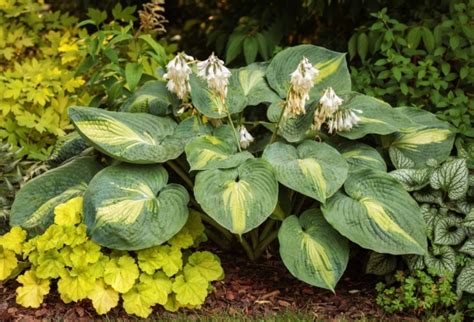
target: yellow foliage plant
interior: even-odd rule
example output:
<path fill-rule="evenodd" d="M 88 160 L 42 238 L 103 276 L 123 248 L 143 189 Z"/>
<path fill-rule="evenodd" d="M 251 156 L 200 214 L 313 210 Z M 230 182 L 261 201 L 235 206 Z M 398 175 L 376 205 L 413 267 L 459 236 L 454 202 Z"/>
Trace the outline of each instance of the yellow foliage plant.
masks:
<path fill-rule="evenodd" d="M 66 130 L 71 128 L 67 115 L 67 107 L 78 103 L 77 91 L 86 82 L 83 78 L 75 75 L 75 70 L 84 56 L 80 43 L 83 33 L 77 26 L 77 19 L 66 14 L 52 11 L 43 0 L 0 0 L 0 139 L 16 147 L 23 147 L 22 153 L 33 159 L 45 159 L 56 137 L 64 135 Z"/>

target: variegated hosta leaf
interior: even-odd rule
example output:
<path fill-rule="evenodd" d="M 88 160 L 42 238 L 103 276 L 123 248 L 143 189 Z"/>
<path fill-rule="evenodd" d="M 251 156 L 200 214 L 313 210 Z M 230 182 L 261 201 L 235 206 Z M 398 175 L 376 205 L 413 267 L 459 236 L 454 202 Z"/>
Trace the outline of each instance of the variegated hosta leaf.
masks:
<path fill-rule="evenodd" d="M 84 215 L 89 234 L 94 241 L 108 248 L 123 250 L 137 250 L 155 246 L 167 241 L 181 229 L 187 221 L 189 196 L 185 188 L 177 184 L 168 184 L 168 173 L 161 165 L 141 165 L 121 164 L 106 168 L 96 175 L 90 183 L 84 197 Z"/>
<path fill-rule="evenodd" d="M 268 218 L 275 209 L 278 199 L 278 183 L 276 179 L 271 166 L 267 161 L 260 159 L 248 159 L 237 168 L 206 170 L 197 174 L 194 191 L 196 199 L 206 213 L 222 226 L 234 233 L 240 235 L 253 229 L 258 226 Z"/>
<path fill-rule="evenodd" d="M 90 146 L 89 145 L 84 138 L 83 138 L 75 131 L 69 134 L 59 138 L 56 143 L 47 161 L 51 165 L 56 166 L 73 157 L 78 155 Z"/>
<path fill-rule="evenodd" d="M 174 132 L 177 124 L 172 120 L 168 118 L 155 116 L 150 114 L 138 113 L 113 112 L 95 108 L 75 107 L 69 108 L 69 116 L 79 133 L 97 149 L 106 154 L 117 159 L 131 163 L 147 164 L 154 163 L 159 163 L 177 158 L 183 151 L 183 141 L 175 137 Z"/>
<path fill-rule="evenodd" d="M 465 196 L 468 189 L 468 181 L 469 171 L 466 165 L 465 159 L 456 159 L 454 160 L 446 161 L 443 165 L 434 171 L 431 177 L 430 182 L 432 188 L 438 190 L 442 190 L 448 193 L 448 197 L 452 200 L 457 200 Z"/>
<path fill-rule="evenodd" d="M 274 57 L 267 69 L 266 74 L 267 80 L 269 84 L 277 93 L 282 98 L 286 97 L 290 84 L 290 74 L 295 71 L 300 61 L 305 57 L 320 71 L 319 75 L 315 80 L 315 85 L 310 92 L 310 100 L 316 100 L 320 98 L 324 90 L 328 87 L 332 87 L 338 95 L 347 92 L 351 91 L 351 78 L 346 63 L 345 54 L 328 50 L 324 48 L 312 45 L 300 45 L 283 50 Z"/>
<path fill-rule="evenodd" d="M 425 226 L 420 209 L 417 204 L 399 183 L 389 175 L 380 171 L 369 169 L 364 169 L 359 171 L 350 173 L 344 185 L 345 193 L 339 191 L 322 206 L 323 213 L 327 221 L 344 236 L 363 247 L 379 252 L 397 255 L 402 254 L 424 254 L 427 247 L 425 231 Z"/>
<path fill-rule="evenodd" d="M 468 264 L 462 269 L 457 278 L 457 289 L 458 293 L 462 292 L 464 291 L 469 293 L 474 294 L 474 260 L 471 260 L 469 264 Z"/>
<path fill-rule="evenodd" d="M 337 148 L 348 163 L 351 171 L 355 171 L 364 168 L 368 168 L 382 171 L 386 172 L 387 168 L 384 160 L 378 151 L 370 146 L 362 143 L 354 142 L 344 144 L 340 147 Z"/>
<path fill-rule="evenodd" d="M 459 251 L 467 254 L 474 258 L 474 236 L 471 236 L 463 245 L 459 250 Z"/>
<path fill-rule="evenodd" d="M 457 245 L 461 243 L 465 238 L 466 232 L 462 226 L 462 219 L 453 215 L 451 215 L 446 217 L 438 219 L 435 224 L 434 235 L 434 243 L 441 245 Z"/>
<path fill-rule="evenodd" d="M 424 168 L 422 169 L 401 169 L 395 170 L 389 173 L 392 177 L 402 184 L 406 191 L 414 191 L 419 190 L 428 185 L 432 171 L 430 168 Z"/>
<path fill-rule="evenodd" d="M 232 75 L 229 79 L 229 83 L 227 91 L 227 95 L 224 102 L 216 93 L 208 88 L 207 83 L 192 73 L 190 76 L 191 94 L 193 105 L 203 114 L 211 118 L 223 118 L 227 117 L 227 109 L 231 114 L 240 112 L 247 106 L 248 102 L 241 85 L 240 84 L 237 70 L 231 70 Z"/>
<path fill-rule="evenodd" d="M 354 92 L 341 96 L 344 100 L 343 104 L 341 108 L 346 109 L 359 110 L 363 113 L 357 113 L 360 119 L 360 121 L 354 128 L 349 131 L 338 132 L 338 135 L 345 137 L 352 140 L 361 138 L 368 134 L 374 134 L 385 135 L 393 133 L 411 125 L 412 123 L 404 114 L 400 113 L 397 109 L 393 109 L 390 105 L 380 100 L 373 97 Z"/>
<path fill-rule="evenodd" d="M 254 106 L 264 102 L 269 103 L 274 102 L 279 100 L 279 96 L 271 89 L 267 82 L 265 78 L 265 74 L 268 64 L 269 63 L 254 63 L 239 69 L 238 72 L 239 81 L 244 93 L 248 100 L 248 105 Z"/>
<path fill-rule="evenodd" d="M 177 97 L 170 92 L 166 87 L 166 83 L 162 81 L 150 81 L 134 92 L 134 94 L 121 106 L 120 110 L 121 112 L 144 113 L 148 113 L 159 116 L 164 116 L 172 112 L 172 107 L 175 107 L 179 105 L 179 101 Z"/>
<path fill-rule="evenodd" d="M 427 160 L 432 159 L 436 160 L 439 163 L 444 162 L 449 156 L 453 147 L 454 137 L 454 133 L 448 128 L 426 127 L 407 130 L 402 133 L 395 133 L 393 136 L 393 140 L 389 148 L 390 156 L 394 165 L 398 166 L 400 162 L 396 158 L 400 159 L 399 152 L 407 158 L 413 161 L 413 168 L 425 168 Z"/>
<path fill-rule="evenodd" d="M 262 158 L 268 161 L 274 168 L 278 181 L 284 185 L 305 195 L 322 202 L 334 194 L 342 185 L 347 177 L 348 167 L 347 163 L 337 150 L 326 144 L 313 141 L 305 141 L 296 147 L 288 144 L 277 142 L 267 146 L 263 154 Z"/>
<path fill-rule="evenodd" d="M 20 226 L 34 233 L 42 233 L 54 220 L 54 208 L 58 205 L 70 199 L 83 194 L 86 189 L 89 182 L 93 177 L 102 167 L 94 158 L 88 157 L 82 157 L 74 160 L 59 167 L 49 171 L 29 181 L 17 194 L 11 210 L 10 221 L 11 226 Z"/>
<path fill-rule="evenodd" d="M 424 257 L 424 261 L 427 267 L 432 270 L 442 275 L 447 274 L 454 274 L 456 270 L 456 263 L 455 259 L 456 255 L 455 251 L 449 246 L 441 246 L 433 245 L 432 250 Z"/>
<path fill-rule="evenodd" d="M 239 165 L 244 161 L 248 159 L 253 158 L 252 154 L 246 151 L 241 152 L 237 152 L 236 143 L 232 144 L 216 136 L 208 135 L 196 138 L 187 144 L 185 148 L 186 156 L 192 170 L 223 169 L 235 167 Z"/>
<path fill-rule="evenodd" d="M 368 260 L 366 269 L 366 273 L 370 274 L 379 275 L 383 276 L 392 272 L 396 269 L 397 263 L 397 258 L 392 255 L 376 253 L 377 252 L 371 252 Z"/>
<path fill-rule="evenodd" d="M 418 270 L 422 270 L 425 268 L 424 257 L 425 256 L 415 255 L 404 255 L 403 258 L 411 271 Z"/>
<path fill-rule="evenodd" d="M 327 223 L 318 209 L 309 209 L 303 213 L 300 217 L 292 216 L 286 218 L 281 225 L 278 236 L 280 245 L 280 255 L 285 265 L 293 276 L 309 284 L 327 289 L 333 291 L 338 281 L 346 269 L 349 257 L 349 249 L 347 239 L 342 236 Z"/>
<path fill-rule="evenodd" d="M 281 122 L 279 127 L 278 134 L 284 138 L 289 142 L 298 142 L 306 139 L 313 138 L 318 133 L 310 128 L 313 122 L 313 117 L 317 101 L 311 101 L 306 104 L 306 113 L 295 117 L 284 117 Z M 272 103 L 267 110 L 267 116 L 270 121 L 274 123 L 277 123 L 280 117 L 281 112 L 284 107 L 284 101 L 283 100 Z"/>
<path fill-rule="evenodd" d="M 209 123 L 203 124 L 203 122 L 198 119 L 198 116 L 191 116 L 184 120 L 179 123 L 175 130 L 175 136 L 180 139 L 186 144 L 190 141 L 197 137 L 212 134 L 213 127 Z"/>

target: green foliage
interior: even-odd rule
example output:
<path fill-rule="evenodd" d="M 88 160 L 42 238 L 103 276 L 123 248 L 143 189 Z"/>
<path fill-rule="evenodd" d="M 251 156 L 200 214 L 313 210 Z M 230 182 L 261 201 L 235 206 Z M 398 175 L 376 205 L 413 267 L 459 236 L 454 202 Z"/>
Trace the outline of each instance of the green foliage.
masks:
<path fill-rule="evenodd" d="M 104 248 L 89 239 L 86 234 L 86 226 L 82 223 L 83 197 L 75 197 L 55 207 L 54 214 L 54 223 L 43 233 L 27 240 L 27 233 L 18 226 L 14 227 L 6 234 L 0 237 L 0 280 L 15 278 L 21 284 L 16 291 L 16 302 L 25 307 L 38 308 L 55 283 L 62 300 L 66 303 L 90 300 L 98 314 L 105 314 L 118 305 L 121 297 L 126 312 L 144 318 L 151 314 L 153 306 L 160 304 L 168 310 L 175 311 L 181 307 L 191 308 L 201 305 L 212 288 L 211 282 L 223 278 L 223 271 L 217 256 L 208 251 L 194 252 L 189 248 L 198 244 L 204 233 L 204 228 L 197 213 L 192 213 L 186 224 L 168 243 L 134 252 L 119 252 Z M 176 241 L 190 238 L 188 244 Z"/>
<path fill-rule="evenodd" d="M 458 310 L 469 310 L 465 303 L 472 299 L 474 292 L 472 287 L 474 279 L 474 256 L 473 247 L 474 233 L 472 222 L 474 211 L 474 205 L 471 198 L 474 185 L 465 159 L 457 158 L 452 158 L 441 164 L 433 163 L 425 168 L 415 169 L 411 168 L 394 170 L 390 174 L 408 190 L 420 204 L 430 245 L 428 254 L 424 256 L 410 256 L 405 258 L 414 276 L 409 278 L 421 284 L 423 295 L 415 296 L 410 292 L 410 303 L 406 299 L 407 280 L 398 280 L 402 285 L 400 289 L 380 287 L 379 303 L 390 312 L 398 311 L 407 308 L 421 308 L 425 311 L 447 309 L 459 301 Z M 431 286 L 433 293 L 427 294 L 423 289 L 431 285 L 424 285 L 423 279 L 428 279 L 429 283 L 435 283 L 437 287 Z M 443 298 L 448 295 L 455 298 L 448 304 Z M 441 292 L 443 287 L 445 294 L 435 292 Z M 427 296 L 431 299 L 422 299 Z"/>
<path fill-rule="evenodd" d="M 462 312 L 457 310 L 457 297 L 451 286 L 453 279 L 452 275 L 442 276 L 433 273 L 429 273 L 419 270 L 415 270 L 409 274 L 405 274 L 400 271 L 395 274 L 395 286 L 388 286 L 383 283 L 378 283 L 376 289 L 378 294 L 376 300 L 378 305 L 382 306 L 384 310 L 389 313 L 402 312 L 412 312 L 429 317 L 435 316 L 439 318 L 443 317 L 449 321 L 463 321 L 464 315 Z"/>
<path fill-rule="evenodd" d="M 361 66 L 352 68 L 352 78 L 356 90 L 381 98 L 397 106 L 417 106 L 434 112 L 441 118 L 450 122 L 465 136 L 474 137 L 474 132 L 472 127 L 474 111 L 472 96 L 474 77 L 473 52 L 474 30 L 471 23 L 474 13 L 474 1 L 449 1 L 449 10 L 445 11 L 436 7 L 422 7 L 419 20 L 406 20 L 400 21 L 389 16 L 390 11 L 386 9 L 372 15 L 377 19 L 372 24 L 361 27 L 353 34 L 348 43 L 349 59 L 360 58 Z"/>
<path fill-rule="evenodd" d="M 65 131 L 71 128 L 67 115 L 67 107 L 78 102 L 78 90 L 85 82 L 84 77 L 76 75 L 76 68 L 84 55 L 80 48 L 80 38 L 83 33 L 76 25 L 77 19 L 68 15 L 51 11 L 43 1 L 29 0 L 6 0 L 0 2 L 0 74 L 0 139 L 16 148 L 22 147 L 21 154 L 34 159 L 45 159 L 56 137 L 64 135 Z"/>

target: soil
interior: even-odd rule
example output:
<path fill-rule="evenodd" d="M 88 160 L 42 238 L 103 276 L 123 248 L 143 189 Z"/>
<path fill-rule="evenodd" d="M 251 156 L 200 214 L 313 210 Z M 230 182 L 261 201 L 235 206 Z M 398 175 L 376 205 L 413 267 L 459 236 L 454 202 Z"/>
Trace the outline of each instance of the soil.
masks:
<path fill-rule="evenodd" d="M 215 290 L 207 299 L 205 304 L 198 310 L 184 310 L 177 314 L 166 312 L 159 306 L 155 310 L 152 318 L 172 320 L 176 318 L 194 320 L 223 314 L 227 317 L 238 316 L 254 317 L 258 319 L 265 317 L 278 317 L 278 313 L 288 316 L 288 312 L 302 313 L 310 320 L 354 320 L 363 319 L 397 321 L 417 320 L 413 317 L 402 315 L 388 316 L 376 305 L 374 288 L 376 281 L 371 276 L 363 274 L 356 263 L 349 263 L 349 268 L 354 267 L 341 278 L 335 293 L 311 286 L 295 279 L 286 269 L 279 258 L 268 256 L 256 263 L 250 262 L 244 255 L 224 253 L 216 249 L 212 249 L 221 259 L 226 275 L 224 280 L 214 283 Z M 74 321 L 102 320 L 104 316 L 97 315 L 88 301 L 66 304 L 62 303 L 57 293 L 49 294 L 39 309 L 25 309 L 15 303 L 15 289 L 18 285 L 14 280 L 0 285 L 0 321 L 33 321 L 55 319 Z M 136 320 L 119 308 L 115 308 L 107 315 L 107 319 Z"/>

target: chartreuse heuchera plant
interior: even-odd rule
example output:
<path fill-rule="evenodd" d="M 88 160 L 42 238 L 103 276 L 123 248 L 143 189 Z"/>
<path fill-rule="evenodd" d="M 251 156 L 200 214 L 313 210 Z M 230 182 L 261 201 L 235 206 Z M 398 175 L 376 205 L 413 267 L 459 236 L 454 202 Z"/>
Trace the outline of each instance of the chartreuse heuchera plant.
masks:
<path fill-rule="evenodd" d="M 311 44 L 284 49 L 269 62 L 252 64 L 244 68 L 228 70 L 214 54 L 201 63 L 185 53 L 178 54 L 161 73 L 163 80 L 147 82 L 117 112 L 87 107 L 70 107 L 69 116 L 78 134 L 65 146 L 70 148 L 81 140 L 91 147 L 77 157 L 31 181 L 18 193 L 11 212 L 10 224 L 34 233 L 43 233 L 54 220 L 54 207 L 78 195 L 84 197 L 84 221 L 91 240 L 105 247 L 117 250 L 136 251 L 168 243 L 184 228 L 190 213 L 199 212 L 203 220 L 212 225 L 209 236 L 226 244 L 239 241 L 251 259 L 259 257 L 272 242 L 278 239 L 282 261 L 294 276 L 312 285 L 333 290 L 347 266 L 349 255 L 349 241 L 379 253 L 427 255 L 427 239 L 422 213 L 417 203 L 399 182 L 386 171 L 402 160 L 408 160 L 413 168 L 424 167 L 427 160 L 445 161 L 453 147 L 454 135 L 447 123 L 439 121 L 430 113 L 405 107 L 393 108 L 380 100 L 351 91 L 351 81 L 344 55 Z"/>
<path fill-rule="evenodd" d="M 204 228 L 198 214 L 191 212 L 181 230 L 163 244 L 133 252 L 114 251 L 103 247 L 88 238 L 86 233 L 87 227 L 82 223 L 83 207 L 83 198 L 78 196 L 54 207 L 54 222 L 43 233 L 27 240 L 27 232 L 18 226 L 12 228 L 10 232 L 0 237 L 0 280 L 18 276 L 17 281 L 21 284 L 16 291 L 16 302 L 25 307 L 38 308 L 54 282 L 62 300 L 66 303 L 89 299 L 98 314 L 105 314 L 118 305 L 120 297 L 127 313 L 143 317 L 149 316 L 154 305 L 158 304 L 170 311 L 175 311 L 181 307 L 193 308 L 203 303 L 210 288 L 210 282 L 223 278 L 223 270 L 217 257 L 209 251 L 193 252 L 189 248 L 198 245 L 204 235 Z"/>

